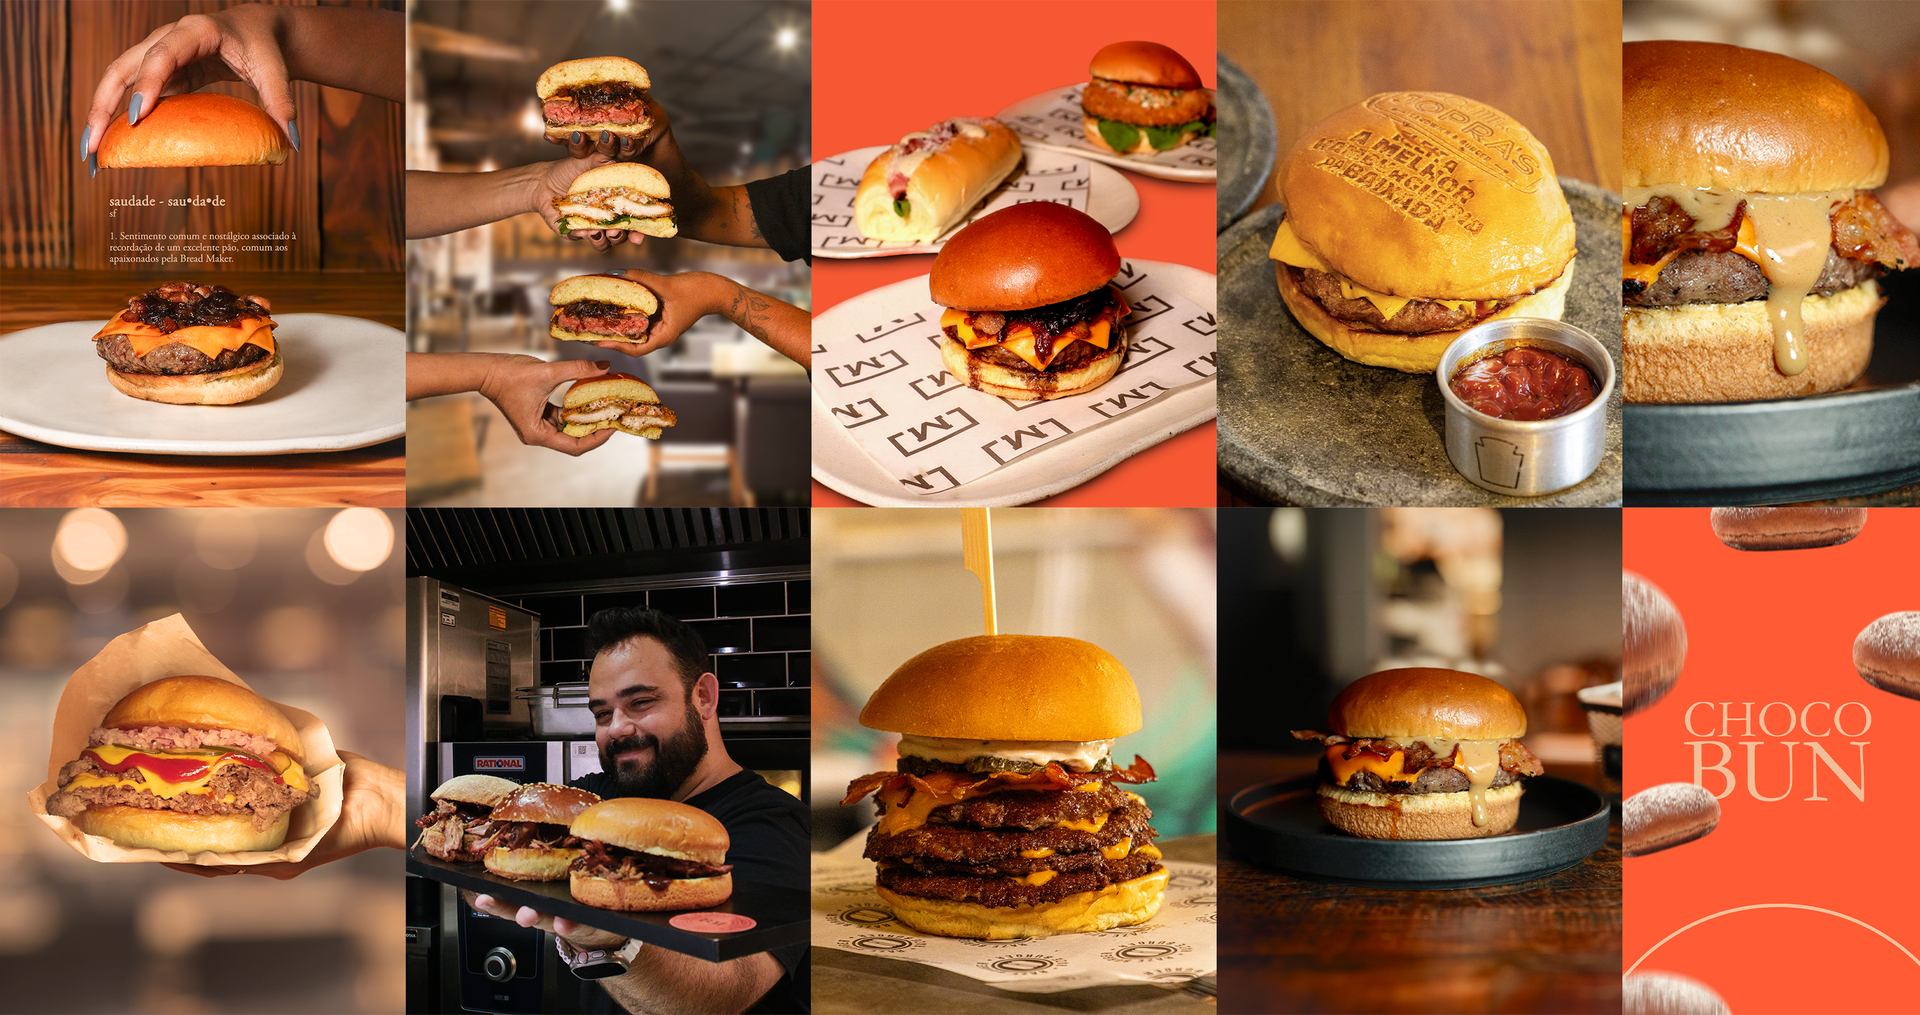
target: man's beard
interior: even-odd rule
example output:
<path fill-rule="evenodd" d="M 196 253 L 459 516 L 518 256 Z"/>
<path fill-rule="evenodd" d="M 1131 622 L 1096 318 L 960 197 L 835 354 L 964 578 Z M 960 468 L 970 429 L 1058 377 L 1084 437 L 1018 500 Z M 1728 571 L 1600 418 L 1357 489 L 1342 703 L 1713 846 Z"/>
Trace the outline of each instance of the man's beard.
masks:
<path fill-rule="evenodd" d="M 609 742 L 601 754 L 602 769 L 613 776 L 622 796 L 667 799 L 687 781 L 707 754 L 708 748 L 704 728 L 697 711 L 689 700 L 686 710 L 686 720 L 681 729 L 663 741 L 648 734 L 639 734 Z M 623 766 L 614 762 L 614 756 L 626 751 L 653 748 L 652 763 L 638 768 L 632 763 Z"/>

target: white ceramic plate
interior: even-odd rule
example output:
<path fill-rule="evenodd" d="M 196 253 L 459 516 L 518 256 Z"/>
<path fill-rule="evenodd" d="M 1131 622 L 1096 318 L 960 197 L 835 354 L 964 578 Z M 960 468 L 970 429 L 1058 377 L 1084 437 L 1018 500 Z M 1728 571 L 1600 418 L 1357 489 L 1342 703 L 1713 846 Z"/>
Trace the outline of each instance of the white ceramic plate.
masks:
<path fill-rule="evenodd" d="M 1135 413 L 1086 433 L 1083 437 L 1042 454 L 1036 454 L 940 495 L 901 495 L 899 481 L 863 452 L 846 429 L 834 422 L 816 387 L 812 397 L 812 476 L 842 495 L 876 506 L 1011 506 L 1038 500 L 1082 484 L 1132 456 L 1217 416 L 1215 383 L 1205 383 L 1177 390 Z M 856 322 L 887 314 L 910 315 L 925 308 L 928 281 L 922 276 L 887 285 L 836 305 L 814 320 L 816 329 L 837 327 L 836 314 Z M 1167 280 L 1175 290 L 1212 312 L 1216 306 L 1216 276 L 1186 265 L 1131 259 L 1138 268 Z"/>
<path fill-rule="evenodd" d="M 1137 216 L 1140 205 L 1137 191 L 1123 175 L 1090 158 L 1091 180 L 1088 187 L 1089 214 L 1107 228 L 1110 233 L 1118 233 Z M 890 241 L 879 247 L 813 247 L 813 256 L 840 259 L 865 258 L 909 254 L 932 254 L 938 252 L 955 232 L 981 215 L 988 202 L 984 201 L 935 241 Z M 890 146 L 873 146 L 841 154 L 832 159 L 848 168 L 849 175 L 857 175 Z M 1025 176 L 1026 164 L 1025 159 L 1006 182 L 1020 182 Z M 1087 157 L 1087 152 L 1072 152 L 1073 157 Z"/>
<path fill-rule="evenodd" d="M 1085 82 L 1047 91 L 1011 105 L 995 115 L 1022 136 L 1022 144 L 1072 153 L 1155 178 L 1188 182 L 1217 182 L 1216 138 L 1203 137 L 1171 150 L 1150 155 L 1120 155 L 1095 147 L 1085 140 L 1080 99 Z"/>
<path fill-rule="evenodd" d="M 169 405 L 129 397 L 111 386 L 90 339 L 100 328 L 99 321 L 67 322 L 0 335 L 0 429 L 37 441 L 84 450 L 191 455 L 264 455 L 345 450 L 374 444 L 404 435 L 405 337 L 396 329 L 364 319 L 326 314 L 276 315 L 275 337 L 286 363 L 282 379 L 271 391 L 249 402 L 230 406 Z"/>

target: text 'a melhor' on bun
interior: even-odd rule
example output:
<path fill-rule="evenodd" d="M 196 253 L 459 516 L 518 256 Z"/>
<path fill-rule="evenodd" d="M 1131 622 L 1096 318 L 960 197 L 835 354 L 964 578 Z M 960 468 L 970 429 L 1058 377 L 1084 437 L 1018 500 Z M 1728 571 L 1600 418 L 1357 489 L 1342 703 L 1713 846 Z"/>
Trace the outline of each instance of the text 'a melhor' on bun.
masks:
<path fill-rule="evenodd" d="M 116 115 L 103 134 L 96 155 L 100 168 L 119 168 L 278 165 L 286 162 L 290 150 L 283 128 L 257 106 L 235 96 L 204 92 L 167 96 L 158 100 L 129 127 L 125 111 Z"/>
<path fill-rule="evenodd" d="M 546 139 L 565 142 L 576 131 L 595 141 L 603 131 L 618 137 L 639 139 L 654 125 L 646 109 L 646 90 L 652 86 L 645 67 L 622 57 L 595 57 L 562 62 L 547 69 L 536 82 L 536 92 L 542 103 Z"/>
<path fill-rule="evenodd" d="M 1861 98 L 1831 74 L 1786 56 L 1718 43 L 1650 40 L 1623 46 L 1623 167 L 1625 187 L 1623 394 L 1628 402 L 1693 403 L 1743 401 L 1808 395 L 1842 389 L 1862 375 L 1871 355 L 1874 317 L 1884 302 L 1876 278 L 1920 261 L 1920 243 L 1870 192 L 1887 178 L 1890 148 L 1878 122 Z"/>
<path fill-rule="evenodd" d="M 259 296 L 239 296 L 224 286 L 179 282 L 164 284 L 130 299 L 128 307 L 108 320 L 93 337 L 97 355 L 106 362 L 107 379 L 114 388 L 133 397 L 170 404 L 236 404 L 251 400 L 274 388 L 284 373 L 284 363 L 275 339 L 268 300 Z"/>
<path fill-rule="evenodd" d="M 550 291 L 550 304 L 556 308 L 550 320 L 550 335 L 556 339 L 594 342 L 607 341 L 643 342 L 651 326 L 651 316 L 659 312 L 658 298 L 641 283 L 618 276 L 598 274 L 568 278 L 557 285 Z"/>
<path fill-rule="evenodd" d="M 956 379 L 975 389 L 1013 400 L 1046 400 L 1084 392 L 1108 381 L 1118 372 L 1127 348 L 1123 320 L 1131 311 L 1121 292 L 1109 284 L 1122 264 L 1112 236 L 1097 220 L 1075 209 L 1050 202 L 1021 203 L 977 219 L 948 239 L 933 263 L 929 281 L 932 300 L 948 309 L 941 316 L 943 362 Z"/>
<path fill-rule="evenodd" d="M 1495 681 L 1467 672 L 1438 668 L 1403 668 L 1380 671 L 1358 679 L 1335 697 L 1327 716 L 1327 731 L 1295 730 L 1293 737 L 1324 744 L 1316 802 L 1323 817 L 1333 826 L 1358 837 L 1382 839 L 1449 839 L 1483 837 L 1509 832 L 1517 823 L 1525 779 L 1545 772 L 1537 757 L 1518 740 L 1528 729 L 1525 711 L 1511 692 Z"/>
<path fill-rule="evenodd" d="M 724 862 L 731 840 L 722 822 L 697 808 L 671 801 L 646 798 L 619 798 L 595 804 L 578 813 L 570 828 L 571 835 L 580 840 L 584 854 L 572 867 L 569 886 L 575 900 L 603 908 L 639 911 L 660 911 L 705 908 L 725 902 L 732 895 L 731 866 Z"/>
<path fill-rule="evenodd" d="M 423 830 L 416 843 L 429 854 L 443 860 L 458 862 L 481 861 L 486 850 L 482 846 L 492 832 L 492 808 L 520 786 L 513 781 L 493 776 L 469 774 L 449 779 L 430 794 L 434 809 L 415 821 L 415 825 Z"/>
<path fill-rule="evenodd" d="M 1545 147 L 1521 124 L 1489 105 L 1443 92 L 1385 92 L 1337 111 L 1302 134 L 1276 171 L 1286 213 L 1270 249 L 1281 297 L 1301 327 L 1350 361 L 1416 373 L 1432 373 L 1446 347 L 1465 329 L 1498 317 L 1562 318 L 1575 252 L 1574 222 Z"/>
<path fill-rule="evenodd" d="M 1212 132 L 1216 114 L 1212 91 L 1206 89 L 1194 67 L 1173 48 L 1149 41 L 1122 41 L 1101 47 L 1089 64 L 1090 79 L 1082 96 L 1084 134 L 1093 147 L 1123 155 L 1149 154 L 1173 149 Z"/>
<path fill-rule="evenodd" d="M 565 879 L 573 862 L 585 854 L 568 829 L 577 814 L 601 800 L 596 794 L 574 787 L 544 783 L 520 786 L 499 799 L 492 809 L 492 828 L 477 848 L 484 850 L 484 866 L 494 874 L 514 880 L 551 881 Z"/>
<path fill-rule="evenodd" d="M 278 707 L 236 682 L 210 676 L 184 675 L 153 681 L 130 692 L 105 716 L 78 760 L 65 764 L 59 774 L 60 790 L 47 800 L 48 813 L 71 820 L 84 833 L 108 837 L 123 847 L 188 852 L 238 852 L 278 850 L 288 834 L 292 810 L 312 797 L 313 789 L 303 767 L 306 754 L 298 730 Z"/>
<path fill-rule="evenodd" d="M 616 163 L 587 170 L 574 179 L 566 194 L 552 202 L 558 214 L 557 229 L 563 235 L 596 230 L 617 230 L 670 238 L 678 234 L 669 185 L 663 175 L 651 167 L 634 163 Z"/>
<path fill-rule="evenodd" d="M 616 372 L 576 382 L 567 392 L 561 413 L 563 432 L 570 436 L 579 437 L 610 428 L 650 439 L 659 439 L 665 427 L 676 425 L 677 418 L 673 411 L 660 403 L 657 395 L 650 385 L 632 375 Z"/>

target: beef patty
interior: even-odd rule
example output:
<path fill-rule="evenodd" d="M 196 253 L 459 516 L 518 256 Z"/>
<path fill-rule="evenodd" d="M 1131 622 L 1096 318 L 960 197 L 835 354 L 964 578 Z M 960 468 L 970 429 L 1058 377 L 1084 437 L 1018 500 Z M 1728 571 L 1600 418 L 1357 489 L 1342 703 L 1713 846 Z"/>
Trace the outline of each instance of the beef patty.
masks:
<path fill-rule="evenodd" d="M 877 828 L 870 832 L 864 855 L 867 859 L 882 860 L 922 857 L 937 861 L 987 866 L 1024 871 L 1058 868 L 1042 860 L 1020 856 L 1025 851 L 1053 850 L 1057 855 L 1094 851 L 1133 836 L 1137 845 L 1154 834 L 1148 824 L 1152 812 L 1144 803 L 1126 798 L 1097 833 L 1070 828 L 1048 827 L 1026 831 L 984 830 L 931 823 L 893 835 L 882 834 Z"/>
<path fill-rule="evenodd" d="M 969 825 L 979 828 L 1012 828 L 1032 831 L 1047 828 L 1063 820 L 1083 820 L 1124 807 L 1130 799 L 1125 791 L 1107 782 L 1093 791 L 1071 790 L 1018 791 L 996 793 L 934 808 L 929 814 L 930 823 L 950 825 Z"/>
<path fill-rule="evenodd" d="M 1722 252 L 1691 251 L 1680 254 L 1663 269 L 1653 283 L 1644 285 L 1632 280 L 1623 280 L 1623 301 L 1630 307 L 1670 307 L 1691 304 L 1731 304 L 1766 298 L 1770 283 L 1758 264 L 1731 250 Z M 1812 292 L 1826 297 L 1887 273 L 1884 265 L 1842 257 L 1830 248 L 1821 274 Z"/>
<path fill-rule="evenodd" d="M 1461 329 L 1518 301 L 1519 295 L 1506 297 L 1496 301 L 1480 301 L 1466 307 L 1454 308 L 1433 300 L 1411 300 L 1390 319 L 1385 318 L 1374 304 L 1363 298 L 1343 297 L 1339 278 L 1326 272 L 1286 264 L 1297 285 L 1324 308 L 1329 315 L 1346 323 L 1368 330 L 1413 335 Z"/>
<path fill-rule="evenodd" d="M 269 358 L 272 354 L 262 347 L 251 343 L 245 343 L 232 350 L 223 350 L 218 357 L 210 358 L 198 350 L 177 342 L 172 342 L 156 347 L 144 356 L 135 355 L 127 335 L 111 335 L 96 340 L 96 353 L 114 369 L 126 373 L 169 375 L 185 375 L 217 372 L 245 367 Z"/>
<path fill-rule="evenodd" d="M 1412 784 L 1390 782 L 1371 772 L 1357 771 L 1350 776 L 1344 787 L 1351 790 L 1380 793 L 1412 794 L 1465 792 L 1471 788 L 1467 775 L 1458 768 L 1437 766 L 1423 769 Z M 1489 788 L 1503 787 L 1521 779 L 1520 773 L 1505 768 L 1499 768 Z M 1324 757 L 1320 760 L 1319 768 L 1322 781 L 1333 783 L 1329 762 Z"/>
<path fill-rule="evenodd" d="M 221 768 L 212 779 L 209 794 L 182 794 L 169 800 L 134 786 L 85 787 L 61 790 L 47 800 L 48 813 L 70 819 L 92 806 L 129 806 L 194 814 L 253 814 L 256 829 L 265 829 L 276 821 L 281 814 L 307 800 L 308 794 L 276 781 L 271 773 L 249 766 L 231 765 Z M 145 779 L 137 768 L 121 773 L 110 773 L 85 756 L 62 767 L 58 780 L 63 787 L 80 774 L 100 774 L 144 783 Z"/>
<path fill-rule="evenodd" d="M 961 902 L 970 902 L 992 907 L 1051 904 L 1071 895 L 1098 890 L 1108 885 L 1143 877 L 1161 867 L 1160 861 L 1152 856 L 1136 853 L 1119 860 L 1105 861 L 1087 868 L 1062 872 L 1038 886 L 1015 878 L 931 875 L 921 874 L 911 867 L 889 863 L 881 865 L 877 877 L 877 884 L 899 894 Z"/>

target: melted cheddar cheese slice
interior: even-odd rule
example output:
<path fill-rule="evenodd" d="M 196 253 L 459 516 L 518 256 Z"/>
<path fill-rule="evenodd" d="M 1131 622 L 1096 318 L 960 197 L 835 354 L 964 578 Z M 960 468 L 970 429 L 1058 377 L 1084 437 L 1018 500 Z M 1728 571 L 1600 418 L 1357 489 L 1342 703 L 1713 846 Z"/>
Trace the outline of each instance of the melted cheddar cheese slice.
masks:
<path fill-rule="evenodd" d="M 204 777 L 189 781 L 175 782 L 164 779 L 153 770 L 143 767 L 138 768 L 144 781 L 135 781 L 129 774 L 89 773 L 76 776 L 63 789 L 125 786 L 143 789 L 169 801 L 182 795 L 209 795 L 212 791 L 211 783 L 221 768 L 242 763 L 218 756 L 232 752 L 222 749 L 171 751 L 143 751 L 119 745 L 97 745 L 90 748 L 106 765 L 121 766 L 131 755 L 142 754 L 157 758 L 212 760 Z M 278 772 L 289 788 L 304 792 L 310 788 L 301 766 L 287 756 L 277 753 L 265 761 Z"/>
<path fill-rule="evenodd" d="M 1017 324 L 1008 329 L 1003 341 L 991 335 L 983 335 L 966 324 L 966 312 L 950 308 L 943 312 L 940 322 L 942 329 L 953 327 L 963 345 L 970 350 L 998 344 L 1018 356 L 1036 371 L 1044 371 L 1063 350 L 1074 341 L 1085 341 L 1101 349 L 1109 348 L 1112 320 L 1103 318 L 1089 326 L 1084 322 L 1078 323 L 1067 332 L 1055 338 L 1048 355 L 1043 359 L 1037 355 L 1037 335 L 1029 325 Z"/>
<path fill-rule="evenodd" d="M 1676 248 L 1670 251 L 1653 264 L 1642 264 L 1631 261 L 1632 239 L 1631 210 L 1623 211 L 1623 254 L 1622 275 L 1624 280 L 1639 282 L 1644 285 L 1651 285 L 1665 268 L 1684 251 Z M 1734 252 L 1765 268 L 1767 263 L 1763 258 L 1757 246 L 1752 216 L 1743 216 L 1740 228 L 1736 231 Z"/>
<path fill-rule="evenodd" d="M 1289 221 L 1282 220 L 1270 250 L 1270 258 L 1292 266 L 1319 271 L 1333 276 L 1340 282 L 1342 297 L 1348 299 L 1362 298 L 1373 304 L 1385 320 L 1390 320 L 1414 298 L 1384 293 L 1358 284 L 1333 269 L 1320 257 L 1304 245 L 1292 230 Z M 1455 310 L 1470 309 L 1476 305 L 1474 300 L 1432 300 Z"/>
<path fill-rule="evenodd" d="M 213 359 L 222 352 L 235 350 L 244 344 L 254 344 L 272 353 L 275 347 L 272 329 L 275 323 L 269 318 L 246 318 L 231 326 L 191 326 L 164 334 L 148 324 L 127 321 L 117 314 L 95 335 L 95 339 L 117 335 L 127 335 L 135 356 L 142 356 L 167 343 L 179 343 L 188 346 Z"/>

